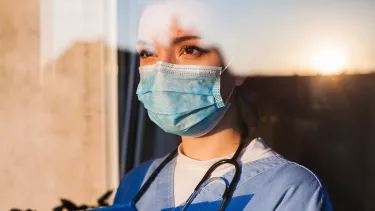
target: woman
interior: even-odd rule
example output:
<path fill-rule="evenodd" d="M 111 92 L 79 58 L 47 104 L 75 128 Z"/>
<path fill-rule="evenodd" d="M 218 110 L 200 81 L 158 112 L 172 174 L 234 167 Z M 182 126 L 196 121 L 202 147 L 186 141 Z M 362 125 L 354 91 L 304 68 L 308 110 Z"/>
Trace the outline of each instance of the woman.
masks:
<path fill-rule="evenodd" d="M 182 142 L 176 151 L 167 157 L 147 162 L 133 170 L 122 179 L 115 198 L 114 207 L 129 204 L 139 210 L 253 210 L 261 211 L 276 210 L 306 211 L 331 210 L 328 196 L 318 178 L 308 169 L 285 159 L 270 148 L 259 138 L 251 138 L 249 121 L 251 117 L 238 91 L 245 79 L 233 77 L 227 69 L 232 67 L 229 62 L 236 59 L 234 54 L 225 59 L 216 45 L 204 38 L 200 29 L 205 28 L 197 26 L 196 18 L 189 22 L 183 11 L 175 8 L 183 8 L 191 13 L 186 6 L 180 7 L 185 1 L 166 1 L 149 7 L 144 11 L 140 22 L 137 49 L 140 56 L 140 70 L 141 79 L 137 90 L 138 98 L 144 105 L 152 121 L 167 132 L 181 136 Z M 223 166 L 216 163 L 223 160 Z M 194 12 L 190 16 L 197 17 Z M 213 164 L 216 168 L 210 168 Z"/>

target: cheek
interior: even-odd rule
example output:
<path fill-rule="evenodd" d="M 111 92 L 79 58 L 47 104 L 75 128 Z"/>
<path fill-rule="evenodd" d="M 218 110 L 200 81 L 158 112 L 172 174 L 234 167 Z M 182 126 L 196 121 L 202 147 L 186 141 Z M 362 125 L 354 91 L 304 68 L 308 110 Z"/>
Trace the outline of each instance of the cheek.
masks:
<path fill-rule="evenodd" d="M 221 56 L 217 53 L 213 53 L 211 57 L 210 56 L 210 60 L 211 66 L 222 66 L 222 61 Z"/>
<path fill-rule="evenodd" d="M 211 66 L 222 66 L 221 56 L 217 53 L 215 51 L 213 52 L 208 53 L 208 55 L 202 59 L 202 65 Z"/>
<path fill-rule="evenodd" d="M 140 58 L 139 60 L 139 64 L 140 66 L 151 65 L 155 64 L 157 61 L 157 59 L 150 58 L 144 59 Z"/>

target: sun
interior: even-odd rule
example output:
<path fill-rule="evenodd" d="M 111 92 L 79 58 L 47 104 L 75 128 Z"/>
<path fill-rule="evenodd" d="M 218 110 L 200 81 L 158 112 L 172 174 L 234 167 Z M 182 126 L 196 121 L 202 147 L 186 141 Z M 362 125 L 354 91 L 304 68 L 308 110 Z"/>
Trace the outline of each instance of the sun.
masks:
<path fill-rule="evenodd" d="M 345 51 L 339 48 L 331 46 L 329 47 L 327 46 L 316 50 L 312 58 L 312 64 L 315 69 L 320 73 L 324 75 L 330 75 L 337 74 L 342 70 L 344 69 L 347 64 L 347 57 Z"/>

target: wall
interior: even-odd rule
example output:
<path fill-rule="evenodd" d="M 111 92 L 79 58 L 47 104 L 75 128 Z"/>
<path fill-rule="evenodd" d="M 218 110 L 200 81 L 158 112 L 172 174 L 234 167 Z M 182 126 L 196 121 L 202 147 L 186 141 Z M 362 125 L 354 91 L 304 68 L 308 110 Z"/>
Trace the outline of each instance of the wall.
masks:
<path fill-rule="evenodd" d="M 108 155 L 116 149 L 114 144 L 107 144 L 112 140 L 117 140 L 112 133 L 113 129 L 109 128 L 117 120 L 112 116 L 115 109 L 108 101 L 112 95 L 110 91 L 108 68 L 112 68 L 116 63 L 113 52 L 100 37 L 90 41 L 83 40 L 74 42 L 55 57 L 51 56 L 49 62 L 44 62 L 46 56 L 58 41 L 53 30 L 44 31 L 41 25 L 42 18 L 41 14 L 42 2 L 35 0 L 1 0 L 0 5 L 0 189 L 0 210 L 9 210 L 13 207 L 22 209 L 31 208 L 39 210 L 51 210 L 55 205 L 60 205 L 59 198 L 67 198 L 79 204 L 96 204 L 96 199 L 106 191 L 116 186 L 118 175 L 114 175 L 110 165 L 116 155 Z"/>

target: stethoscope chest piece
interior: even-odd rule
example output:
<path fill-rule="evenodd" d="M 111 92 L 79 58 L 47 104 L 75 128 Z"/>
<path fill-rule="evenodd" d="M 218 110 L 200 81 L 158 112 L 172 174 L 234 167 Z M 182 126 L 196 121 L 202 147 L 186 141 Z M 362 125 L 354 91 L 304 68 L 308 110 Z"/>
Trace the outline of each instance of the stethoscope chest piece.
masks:
<path fill-rule="evenodd" d="M 221 180 L 223 181 L 225 185 L 225 189 L 222 196 L 222 201 L 220 206 L 219 211 L 225 210 L 225 208 L 229 200 L 229 199 L 233 193 L 240 176 L 240 167 L 237 161 L 237 159 L 242 148 L 242 143 L 241 143 L 234 156 L 230 159 L 224 159 L 217 162 L 210 167 L 202 179 L 198 184 L 188 199 L 181 211 L 185 211 L 189 205 L 193 202 L 194 199 L 202 189 L 210 183 L 216 180 Z M 229 185 L 228 185 L 226 180 L 222 177 L 214 177 L 210 178 L 212 172 L 220 166 L 225 164 L 230 164 L 234 166 L 235 168 L 235 172 L 232 180 Z"/>

